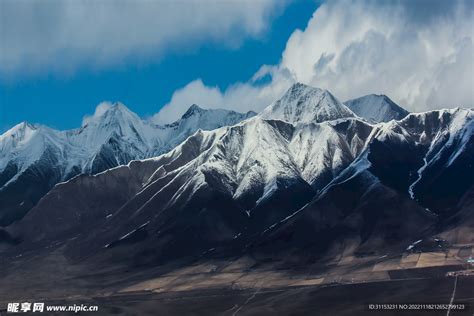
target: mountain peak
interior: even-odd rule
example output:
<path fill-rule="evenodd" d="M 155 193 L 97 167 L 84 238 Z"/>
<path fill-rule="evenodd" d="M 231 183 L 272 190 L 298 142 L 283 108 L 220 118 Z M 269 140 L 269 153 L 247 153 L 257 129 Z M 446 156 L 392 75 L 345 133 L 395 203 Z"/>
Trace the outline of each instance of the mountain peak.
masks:
<path fill-rule="evenodd" d="M 33 124 L 30 123 L 26 121 L 24 121 L 16 125 L 9 130 L 10 132 L 14 132 L 27 129 L 37 129 L 37 127 Z"/>
<path fill-rule="evenodd" d="M 92 156 L 106 144 L 112 140 L 116 140 L 120 139 L 120 143 L 130 143 L 141 152 L 145 152 L 150 148 L 149 138 L 153 129 L 136 114 L 128 109 L 123 103 L 117 102 L 113 103 L 107 102 L 103 102 L 97 106 L 94 115 L 84 118 L 82 128 L 68 132 L 68 136 L 72 137 L 71 142 L 75 144 L 79 144 L 82 148 L 87 149 L 88 154 Z"/>
<path fill-rule="evenodd" d="M 192 116 L 196 114 L 199 114 L 206 110 L 202 108 L 196 104 L 192 104 L 184 114 L 183 114 L 181 118 L 184 119 L 185 119 Z"/>
<path fill-rule="evenodd" d="M 103 125 L 118 124 L 122 124 L 126 122 L 136 122 L 141 121 L 140 117 L 136 114 L 127 108 L 123 103 L 119 102 L 109 103 L 111 102 L 102 102 L 97 106 L 94 114 L 90 116 L 86 116 L 83 120 L 82 128 L 83 128 L 89 125 L 96 125 L 94 126 Z"/>
<path fill-rule="evenodd" d="M 136 114 L 126 107 L 123 103 L 119 102 L 115 102 L 107 109 L 106 110 L 104 114 L 115 115 L 115 116 L 120 115 L 132 115 L 136 116 Z"/>
<path fill-rule="evenodd" d="M 309 94 L 324 94 L 329 93 L 327 90 L 316 87 L 314 87 L 298 82 L 296 83 L 295 83 L 291 86 L 290 87 L 284 95 L 285 98 L 285 96 L 289 97 L 291 96 L 298 97 L 302 95 Z"/>
<path fill-rule="evenodd" d="M 343 102 L 348 107 L 357 115 L 372 123 L 386 122 L 392 120 L 400 120 L 410 113 L 398 105 L 385 95 L 371 94 Z"/>
<path fill-rule="evenodd" d="M 118 101 L 113 103 L 112 102 L 111 109 L 113 109 L 117 111 L 130 111 L 127 107 L 126 105 L 121 102 Z"/>
<path fill-rule="evenodd" d="M 273 103 L 265 109 L 260 115 L 264 118 L 281 120 L 292 123 L 299 123 L 320 122 L 348 117 L 353 117 L 354 115 L 350 110 L 333 96 L 329 91 L 322 89 L 313 87 L 300 83 L 294 83 L 287 91 L 280 100 Z"/>
<path fill-rule="evenodd" d="M 324 90 L 319 88 L 310 86 L 306 84 L 299 82 L 295 82 L 297 83 L 292 84 L 288 90 L 286 91 L 295 91 L 303 89 L 309 89 L 320 90 Z"/>

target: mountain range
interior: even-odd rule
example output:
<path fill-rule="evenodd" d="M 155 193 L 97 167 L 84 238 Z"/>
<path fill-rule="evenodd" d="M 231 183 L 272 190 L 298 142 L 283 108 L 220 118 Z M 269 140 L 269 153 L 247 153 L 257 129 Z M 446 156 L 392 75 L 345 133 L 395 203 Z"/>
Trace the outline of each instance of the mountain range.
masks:
<path fill-rule="evenodd" d="M 210 130 L 223 126 L 230 125 L 257 114 L 251 111 L 245 114 L 224 110 L 205 110 L 193 104 L 180 119 L 173 123 L 162 126 L 141 119 L 122 104 L 116 102 L 100 115 L 87 119 L 79 129 L 60 131 L 44 126 L 22 122 L 0 136 L 0 226 L 8 225 L 24 216 L 55 184 L 70 179 L 79 174 L 95 174 L 114 167 L 125 164 L 132 160 L 153 157 L 168 151 L 199 129 Z"/>
<path fill-rule="evenodd" d="M 50 180 L 49 171 L 56 175 L 37 203 L 30 203 L 30 209 L 6 230 L 4 240 L 27 248 L 59 241 L 65 242 L 65 253 L 74 258 L 98 255 L 113 261 L 122 260 L 134 265 L 151 264 L 189 257 L 226 256 L 247 253 L 266 258 L 280 256 L 310 260 L 336 252 L 373 253 L 404 249 L 415 240 L 438 234 L 457 240 L 474 238 L 471 234 L 456 235 L 456 230 L 473 224 L 474 194 L 473 172 L 474 142 L 474 110 L 460 108 L 409 114 L 384 96 L 369 96 L 343 103 L 326 90 L 295 84 L 279 99 L 257 115 L 253 113 L 241 114 L 219 110 L 204 110 L 194 105 L 176 123 L 158 127 L 143 122 L 119 104 L 101 117 L 78 130 L 59 133 L 46 128 L 23 124 L 1 136 L 2 153 L 20 152 L 21 142 L 31 142 L 31 152 L 40 153 L 47 170 L 41 177 Z M 83 150 L 92 148 L 80 161 L 72 150 Z M 78 175 L 65 182 L 53 183 L 66 180 L 73 168 Z M 10 167 L 10 174 L 18 174 L 23 167 Z M 3 214 L 12 214 L 15 208 L 5 208 L 2 202 Z M 5 183 L 7 168 L 3 167 L 1 179 Z M 25 196 L 18 192 L 17 202 Z"/>

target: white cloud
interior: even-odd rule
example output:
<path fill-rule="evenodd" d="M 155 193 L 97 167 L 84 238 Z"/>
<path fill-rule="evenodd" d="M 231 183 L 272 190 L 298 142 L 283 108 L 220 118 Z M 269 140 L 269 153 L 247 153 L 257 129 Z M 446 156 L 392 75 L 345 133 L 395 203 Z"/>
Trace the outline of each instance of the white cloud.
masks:
<path fill-rule="evenodd" d="M 111 102 L 107 101 L 100 102 L 97 106 L 93 115 L 88 115 L 84 116 L 82 123 L 82 127 L 83 126 L 96 119 L 100 117 L 105 113 L 113 106 Z"/>
<path fill-rule="evenodd" d="M 244 37 L 258 37 L 265 31 L 271 18 L 285 5 L 286 1 L 260 0 L 227 1 L 203 0 L 169 1 L 165 0 L 149 1 L 116 0 L 110 1 L 66 0 L 0 0 L 0 76 L 11 76 L 28 73 L 47 72 L 73 72 L 80 66 L 99 67 L 114 65 L 132 57 L 135 63 L 150 56 L 158 57 L 170 50 L 177 50 L 193 47 L 205 41 L 212 41 L 232 47 L 238 46 Z"/>
<path fill-rule="evenodd" d="M 461 106 L 474 107 L 474 14 L 474 1 L 445 1 L 409 0 L 388 2 L 362 1 L 331 1 L 320 6 L 314 13 L 305 30 L 295 30 L 288 40 L 280 64 L 272 66 L 264 65 L 249 82 L 235 84 L 223 92 L 217 88 L 204 86 L 200 80 L 194 81 L 174 93 L 172 99 L 157 116 L 161 120 L 176 118 L 192 103 L 199 103 L 203 106 L 232 108 L 238 110 L 259 110 L 280 96 L 292 82 L 298 81 L 330 90 L 342 101 L 370 93 L 386 94 L 403 106 L 412 111 Z M 271 82 L 265 85 L 255 85 L 254 81 L 271 75 Z"/>

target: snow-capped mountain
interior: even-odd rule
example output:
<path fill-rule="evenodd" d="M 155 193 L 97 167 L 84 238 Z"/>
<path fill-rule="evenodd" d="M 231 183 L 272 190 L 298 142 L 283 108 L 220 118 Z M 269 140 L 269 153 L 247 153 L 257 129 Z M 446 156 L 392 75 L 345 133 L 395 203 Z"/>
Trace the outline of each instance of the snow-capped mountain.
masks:
<path fill-rule="evenodd" d="M 0 136 L 0 152 L 1 156 L 0 163 L 0 170 L 4 170 L 8 165 L 14 161 L 16 162 L 16 168 L 20 170 L 35 162 L 49 150 L 57 150 L 62 147 L 66 146 L 66 142 L 61 137 L 59 132 L 44 126 L 37 126 L 24 122 L 15 126 Z M 7 179 L 2 180 L 6 181 Z"/>
<path fill-rule="evenodd" d="M 351 251 L 371 252 L 377 249 L 406 246 L 405 242 L 432 232 L 437 217 L 445 219 L 459 212 L 456 205 L 473 189 L 472 177 L 464 177 L 465 181 L 451 182 L 460 172 L 472 174 L 473 138 L 473 111 L 466 109 L 443 110 L 409 115 L 403 120 L 372 125 L 357 117 L 350 117 L 321 122 L 298 119 L 292 123 L 275 119 L 272 110 L 266 109 L 264 115 L 251 118 L 234 125 L 210 131 L 198 131 L 168 153 L 154 158 L 138 161 L 91 176 L 84 175 L 55 186 L 19 224 L 13 232 L 30 241 L 52 240 L 66 236 L 76 236 L 69 249 L 78 256 L 82 253 L 109 251 L 136 255 L 144 260 L 170 260 L 183 256 L 202 255 L 210 250 L 223 252 L 252 251 L 273 253 L 313 249 L 315 254 L 325 251 L 337 242 L 342 247 L 355 244 Z M 436 196 L 422 189 L 424 184 L 436 190 Z M 94 227 L 84 234 L 82 227 Z M 281 113 L 278 106 L 274 113 Z"/>
<path fill-rule="evenodd" d="M 138 117 L 121 103 L 115 103 L 102 114 L 86 120 L 81 128 L 67 131 L 57 131 L 44 126 L 22 123 L 5 132 L 0 138 L 0 225 L 6 225 L 23 216 L 35 203 L 57 183 L 68 179 L 80 173 L 94 174 L 119 165 L 125 164 L 134 159 L 142 159 L 155 156 L 170 150 L 198 129 L 212 129 L 222 126 L 231 125 L 255 115 L 252 111 L 245 114 L 224 110 L 206 110 L 194 105 L 176 122 L 163 126 L 155 125 Z"/>
<path fill-rule="evenodd" d="M 282 98 L 272 104 L 262 111 L 261 116 L 266 119 L 273 119 L 280 120 L 291 123 L 301 123 L 320 122 L 349 117 L 354 117 L 354 113 L 332 95 L 329 91 L 311 87 L 301 83 L 296 83 L 290 87 L 288 91 L 284 94 Z"/>
<path fill-rule="evenodd" d="M 11 240 L 23 240 L 24 247 L 56 240 L 65 242 L 67 255 L 77 257 L 100 255 L 115 260 L 138 260 L 142 263 L 153 263 L 188 257 L 194 258 L 214 254 L 221 256 L 248 253 L 258 256 L 274 255 L 296 258 L 301 255 L 320 256 L 334 250 L 338 253 L 347 251 L 354 254 L 405 250 L 410 242 L 442 231 L 452 224 L 452 218 L 461 216 L 460 221 L 472 215 L 474 190 L 474 144 L 473 129 L 474 115 L 472 109 L 453 109 L 411 114 L 401 120 L 372 124 L 353 114 L 327 92 L 296 84 L 278 101 L 266 108 L 262 114 L 209 131 L 198 130 L 170 151 L 152 158 L 132 161 L 126 165 L 110 169 L 95 175 L 84 174 L 54 186 L 24 218 L 8 228 Z M 186 130 L 186 126 L 196 126 L 188 120 L 175 123 L 162 129 Z M 193 106 L 181 120 L 196 116 L 202 110 Z M 213 122 L 200 113 L 202 122 Z M 331 113 L 324 122 L 322 113 Z M 316 99 L 312 101 L 304 95 L 311 95 Z"/>
<path fill-rule="evenodd" d="M 162 145 L 164 136 L 156 127 L 141 119 L 134 113 L 129 110 L 122 104 L 116 103 L 101 115 L 88 120 L 79 130 L 74 130 L 66 133 L 66 136 L 74 148 L 74 152 L 78 152 L 79 161 L 73 162 L 74 165 L 82 166 L 82 172 L 91 173 L 95 173 L 127 162 L 134 157 L 146 157 L 149 152 Z"/>
<path fill-rule="evenodd" d="M 391 120 L 399 120 L 407 116 L 409 112 L 399 106 L 385 95 L 372 94 L 364 96 L 344 102 L 345 105 L 357 115 L 367 120 L 368 122 L 373 123 L 387 122 Z"/>

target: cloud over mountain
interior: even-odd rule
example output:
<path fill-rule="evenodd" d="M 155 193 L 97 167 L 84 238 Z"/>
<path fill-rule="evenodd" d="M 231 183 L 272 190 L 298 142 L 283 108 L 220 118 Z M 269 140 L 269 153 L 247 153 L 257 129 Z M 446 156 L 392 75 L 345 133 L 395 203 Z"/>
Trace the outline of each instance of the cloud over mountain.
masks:
<path fill-rule="evenodd" d="M 342 99 L 349 99 L 365 94 L 375 93 L 388 95 L 398 103 L 406 105 L 408 110 L 417 111 L 440 108 L 469 107 L 474 106 L 474 52 L 473 48 L 474 30 L 472 26 L 474 5 L 472 1 L 400 1 L 394 2 L 358 1 L 338 1 L 323 3 L 315 12 L 304 30 L 295 30 L 288 40 L 280 63 L 276 65 L 263 65 L 249 82 L 234 84 L 224 91 L 204 86 L 195 89 L 198 83 L 194 82 L 175 92 L 169 104 L 163 108 L 163 114 L 172 113 L 171 106 L 177 111 L 169 120 L 177 118 L 188 102 L 180 102 L 179 96 L 219 99 L 220 106 L 234 107 L 239 110 L 260 110 L 281 95 L 294 82 L 301 82 L 331 90 Z M 271 77 L 269 84 L 255 84 L 259 79 Z M 241 102 L 236 102 L 236 96 L 241 97 Z"/>
<path fill-rule="evenodd" d="M 464 1 L 441 2 L 437 1 L 424 2 L 422 7 L 418 1 L 406 1 L 387 3 L 365 1 L 341 2 L 324 3 L 315 13 L 304 31 L 295 31 L 288 41 L 279 69 L 288 69 L 296 80 L 326 88 L 330 87 L 337 95 L 344 99 L 352 98 L 362 94 L 381 93 L 389 95 L 402 104 L 406 104 L 412 110 L 420 110 L 439 107 L 472 106 L 474 99 L 472 88 L 474 84 L 473 79 L 473 7 L 472 2 Z M 456 81 L 463 82 L 457 86 L 451 83 Z M 441 89 L 443 97 L 438 93 Z"/>

